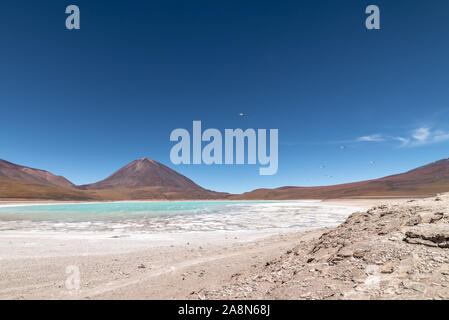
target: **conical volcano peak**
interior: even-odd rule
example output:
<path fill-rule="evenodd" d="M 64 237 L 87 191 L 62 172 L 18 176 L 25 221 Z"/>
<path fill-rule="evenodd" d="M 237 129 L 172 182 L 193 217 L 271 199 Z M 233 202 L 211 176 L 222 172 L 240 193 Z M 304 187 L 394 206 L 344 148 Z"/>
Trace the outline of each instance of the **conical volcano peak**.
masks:
<path fill-rule="evenodd" d="M 138 164 L 157 164 L 157 162 L 149 158 L 145 157 L 144 157 L 142 158 L 141 158 L 130 163 L 129 165 Z"/>
<path fill-rule="evenodd" d="M 106 179 L 94 184 L 83 186 L 84 188 L 91 189 L 109 189 L 145 187 L 167 187 L 180 188 L 190 190 L 203 190 L 202 188 L 189 179 L 164 165 L 158 162 L 148 158 L 141 158 L 130 163 L 122 168 Z"/>

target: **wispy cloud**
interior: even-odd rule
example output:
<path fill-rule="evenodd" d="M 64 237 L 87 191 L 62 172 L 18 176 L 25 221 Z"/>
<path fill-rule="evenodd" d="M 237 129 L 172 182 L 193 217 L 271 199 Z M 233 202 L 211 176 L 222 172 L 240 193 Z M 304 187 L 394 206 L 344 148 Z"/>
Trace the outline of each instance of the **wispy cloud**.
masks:
<path fill-rule="evenodd" d="M 413 131 L 410 138 L 404 138 L 398 137 L 396 140 L 403 139 L 402 147 L 414 147 L 421 146 L 438 143 L 443 142 L 449 140 L 449 133 L 439 130 L 433 130 L 427 127 L 422 127 Z"/>
<path fill-rule="evenodd" d="M 382 135 L 378 134 L 374 134 L 374 135 L 363 136 L 356 139 L 357 142 L 380 142 L 385 141 L 385 139 Z"/>
<path fill-rule="evenodd" d="M 400 147 L 415 147 L 422 146 L 439 143 L 446 141 L 449 141 L 449 133 L 441 130 L 434 130 L 428 127 L 421 127 L 414 130 L 408 134 L 403 136 L 389 136 L 381 134 L 377 134 L 359 137 L 354 141 L 359 142 L 376 142 L 393 141 L 397 141 L 401 143 Z"/>
<path fill-rule="evenodd" d="M 431 136 L 430 129 L 428 128 L 423 127 L 414 131 L 412 134 L 413 139 L 414 139 L 418 142 L 424 142 L 428 141 L 429 137 Z"/>
<path fill-rule="evenodd" d="M 444 141 L 449 140 L 449 133 L 436 133 L 436 134 L 433 138 L 436 143 L 439 142 L 440 142 Z"/>
<path fill-rule="evenodd" d="M 401 137 L 394 137 L 393 140 L 399 141 L 403 144 L 400 146 L 405 146 L 409 144 L 410 143 L 410 139 L 405 138 Z"/>

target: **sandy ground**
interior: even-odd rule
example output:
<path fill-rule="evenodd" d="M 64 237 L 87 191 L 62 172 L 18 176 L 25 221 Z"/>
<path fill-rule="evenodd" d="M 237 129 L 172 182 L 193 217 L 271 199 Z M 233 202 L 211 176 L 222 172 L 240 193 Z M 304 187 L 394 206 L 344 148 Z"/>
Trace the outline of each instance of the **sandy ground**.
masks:
<path fill-rule="evenodd" d="M 310 232 L 285 234 L 268 237 L 227 233 L 206 237 L 200 234 L 183 235 L 183 238 L 121 239 L 90 236 L 82 237 L 59 237 L 53 234 L 21 235 L 13 232 L 0 236 L 0 299 L 196 299 L 201 298 L 201 290 L 224 286 L 232 276 L 276 257 L 302 239 L 319 236 L 322 230 Z M 71 290 L 71 285 L 67 288 L 66 281 L 73 272 L 73 267 L 78 268 L 80 276 L 80 290 Z"/>
<path fill-rule="evenodd" d="M 328 228 L 308 231 L 271 235 L 262 232 L 258 233 L 230 232 L 188 233 L 165 235 L 142 235 L 119 238 L 106 233 L 76 233 L 60 234 L 56 232 L 2 231 L 0 235 L 0 299 L 205 299 L 204 292 L 221 288 L 243 273 L 247 274 L 269 261 L 277 258 L 301 242 L 307 242 L 318 239 Z M 368 200 L 347 200 L 327 201 L 325 203 L 368 208 L 385 200 L 370 199 Z M 18 204 L 10 201 L 7 205 Z"/>

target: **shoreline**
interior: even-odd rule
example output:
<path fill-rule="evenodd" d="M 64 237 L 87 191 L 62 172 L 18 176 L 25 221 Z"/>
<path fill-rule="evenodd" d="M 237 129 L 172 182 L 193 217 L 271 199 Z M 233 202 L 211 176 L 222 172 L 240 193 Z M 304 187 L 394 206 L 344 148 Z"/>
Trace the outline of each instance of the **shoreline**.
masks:
<path fill-rule="evenodd" d="M 400 197 L 398 198 L 368 198 L 334 199 L 310 199 L 288 200 L 229 200 L 225 199 L 209 200 L 132 200 L 102 201 L 70 201 L 48 200 L 35 200 L 31 199 L 17 200 L 4 200 L 0 199 L 0 208 L 10 207 L 29 206 L 54 205 L 90 204 L 126 203 L 148 203 L 171 202 L 219 202 L 240 203 L 245 202 L 252 203 L 259 203 L 268 202 L 279 203 L 300 202 L 327 205 L 332 205 L 348 207 L 365 207 L 367 208 L 381 202 L 390 202 L 394 201 L 416 199 L 412 197 Z"/>

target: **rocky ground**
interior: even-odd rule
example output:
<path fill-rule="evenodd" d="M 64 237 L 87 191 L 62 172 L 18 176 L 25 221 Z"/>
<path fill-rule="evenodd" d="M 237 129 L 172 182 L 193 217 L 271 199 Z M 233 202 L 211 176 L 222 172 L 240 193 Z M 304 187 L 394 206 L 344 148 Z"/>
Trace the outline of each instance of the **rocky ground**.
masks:
<path fill-rule="evenodd" d="M 327 230 L 320 236 L 312 240 L 304 239 L 295 247 L 285 252 L 278 258 L 244 272 L 234 274 L 228 284 L 216 289 L 206 290 L 197 295 L 202 299 L 449 299 L 449 193 L 432 198 L 403 201 L 395 204 L 381 205 L 364 212 L 355 212 L 339 227 Z"/>

